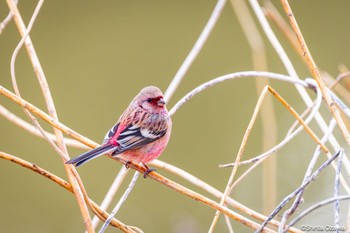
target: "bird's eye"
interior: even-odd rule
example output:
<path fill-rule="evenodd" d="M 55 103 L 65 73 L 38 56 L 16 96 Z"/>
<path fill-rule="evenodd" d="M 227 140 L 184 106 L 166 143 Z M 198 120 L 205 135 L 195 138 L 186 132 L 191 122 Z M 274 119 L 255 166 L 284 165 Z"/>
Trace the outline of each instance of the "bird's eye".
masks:
<path fill-rule="evenodd" d="M 147 101 L 147 102 L 151 103 L 152 102 L 152 98 L 148 98 Z"/>

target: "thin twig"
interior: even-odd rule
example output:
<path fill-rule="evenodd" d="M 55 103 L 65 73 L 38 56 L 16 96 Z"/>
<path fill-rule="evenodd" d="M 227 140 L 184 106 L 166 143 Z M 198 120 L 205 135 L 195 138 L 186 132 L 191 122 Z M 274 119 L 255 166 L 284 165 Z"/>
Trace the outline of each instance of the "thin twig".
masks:
<path fill-rule="evenodd" d="M 305 41 L 295 18 L 292 10 L 287 0 L 281 0 L 282 5 L 292 28 L 295 33 L 298 40 L 304 56 L 308 65 L 308 67 L 313 77 L 317 83 L 324 99 L 327 104 L 329 109 L 334 117 L 348 145 L 350 146 L 350 135 L 348 130 L 344 122 L 341 117 L 340 113 L 336 107 L 329 93 L 328 89 L 323 80 L 318 69 L 314 60 L 309 50 Z M 344 168 L 350 176 L 350 164 L 349 160 L 346 156 L 344 159 Z M 340 149 L 339 143 L 334 140 L 334 137 L 330 137 L 330 142 L 332 145 L 334 150 Z M 325 132 L 327 127 L 320 120 L 318 116 L 315 117 L 321 127 L 322 131 Z"/>
<path fill-rule="evenodd" d="M 272 22 L 276 24 L 276 25 L 283 33 L 288 40 L 289 42 L 297 52 L 300 57 L 302 57 L 302 51 L 299 45 L 296 37 L 293 31 L 285 20 L 279 12 L 275 7 L 271 1 L 265 1 L 264 3 L 264 7 L 263 9 L 265 14 L 268 18 L 272 20 Z"/>
<path fill-rule="evenodd" d="M 350 195 L 345 195 L 347 196 L 343 196 L 333 197 L 319 202 L 311 206 L 299 214 L 296 218 L 291 221 L 287 227 L 284 232 L 285 232 L 289 229 L 288 228 L 294 225 L 307 215 L 311 213 L 315 210 L 324 206 L 332 203 L 338 200 L 341 201 L 346 200 L 350 200 Z M 345 229 L 344 230 L 345 232 Z"/>
<path fill-rule="evenodd" d="M 175 75 L 168 87 L 167 90 L 164 95 L 165 100 L 168 101 L 171 97 L 180 83 L 183 78 L 201 50 L 206 41 L 217 22 L 226 3 L 226 0 L 218 0 L 218 1 L 206 25 L 200 35 L 195 44 L 188 55 Z"/>
<path fill-rule="evenodd" d="M 37 5 L 28 25 L 28 27 L 23 36 L 21 40 L 16 47 L 12 55 L 10 64 L 11 70 L 11 78 L 13 86 L 14 89 L 16 94 L 20 97 L 21 97 L 15 73 L 15 62 L 18 54 L 25 41 L 29 35 L 30 32 L 34 24 L 35 20 L 39 13 L 44 1 L 40 0 Z M 27 109 L 23 108 L 23 109 L 25 113 L 31 120 L 33 124 L 39 131 L 44 139 L 48 141 L 48 142 L 61 157 L 63 158 L 67 155 L 45 134 L 45 132 L 38 122 L 36 118 L 33 116 L 31 114 Z"/>
<path fill-rule="evenodd" d="M 260 95 L 255 107 L 254 110 L 253 114 L 243 137 L 240 147 L 236 156 L 235 163 L 236 165 L 240 162 L 244 152 L 250 133 L 255 122 L 262 102 L 267 92 L 269 87 L 265 85 L 265 87 L 262 91 L 261 95 Z M 232 190 L 232 186 L 236 172 L 237 172 L 238 167 L 237 165 L 233 167 L 223 195 L 220 201 L 220 205 L 223 205 L 226 201 L 226 199 L 229 194 Z M 216 211 L 214 218 L 210 227 L 209 232 L 213 232 L 216 224 L 218 220 L 220 212 Z"/>
<path fill-rule="evenodd" d="M 17 56 L 20 50 L 27 39 L 37 17 L 44 2 L 44 0 L 39 0 L 37 5 L 31 18 L 27 28 L 25 28 L 21 36 L 22 36 L 21 40 L 20 41 L 13 52 L 10 63 L 10 67 L 11 77 L 14 89 L 16 94 L 20 96 L 20 92 L 17 83 L 15 72 L 15 62 L 17 58 Z M 16 11 L 18 12 L 14 13 L 15 20 L 19 21 L 18 20 L 19 11 Z"/>
<path fill-rule="evenodd" d="M 345 85 L 339 85 L 339 83 L 335 80 L 339 78 L 334 79 L 330 74 L 324 71 L 322 73 L 322 77 L 324 78 L 325 82 L 329 89 L 337 93 L 337 96 L 339 96 L 348 103 L 350 103 L 350 94 L 348 86 L 346 86 L 347 82 L 345 82 Z M 342 73 L 337 77 L 342 76 L 343 73 Z M 338 84 L 334 86 L 333 85 L 334 83 Z M 350 76 L 346 76 L 349 77 L 350 77 Z"/>
<path fill-rule="evenodd" d="M 252 16 L 252 14 L 248 7 L 248 2 L 245 0 L 230 0 L 232 6 L 240 24 L 243 32 L 251 50 L 251 53 L 254 70 L 267 70 L 267 59 L 264 41 L 262 35 L 258 29 L 255 21 Z M 260 110 L 260 116 L 262 127 L 262 134 L 261 138 L 262 142 L 262 150 L 265 151 L 274 146 L 277 142 L 277 123 L 273 102 L 273 97 L 267 94 Z M 277 162 L 275 157 L 270 157 L 270 159 L 265 162 L 263 166 L 263 187 L 263 212 L 267 212 L 276 205 L 277 189 L 277 184 L 276 180 L 278 176 L 277 173 Z M 259 79 L 255 80 L 257 95 L 259 95 L 265 86 L 269 84 L 269 80 Z"/>
<path fill-rule="evenodd" d="M 343 112 L 349 119 L 350 117 L 350 110 L 348 106 L 335 95 L 332 91 L 328 89 L 328 91 L 331 97 L 334 102 Z"/>
<path fill-rule="evenodd" d="M 128 173 L 129 170 L 122 166 L 118 174 L 107 192 L 107 193 L 100 206 L 101 206 L 102 209 L 107 210 L 108 207 L 112 201 L 115 195 L 123 181 Z M 94 217 L 92 220 L 93 227 L 96 228 L 98 224 L 99 220 L 98 216 L 94 216 Z"/>
<path fill-rule="evenodd" d="M 226 187 L 223 198 L 222 198 L 220 203 L 221 205 L 225 202 L 225 198 L 230 192 L 233 186 L 233 184 L 232 186 L 234 174 L 236 173 L 237 167 L 241 158 L 243 154 L 244 149 L 251 130 L 256 118 L 259 108 L 260 110 L 261 103 L 267 91 L 269 91 L 288 109 L 293 115 L 293 116 L 297 118 L 300 123 L 309 134 L 316 142 L 327 154 L 328 150 L 324 145 L 317 137 L 309 127 L 304 122 L 290 105 L 278 94 L 275 90 L 268 86 L 266 86 L 259 98 L 256 105 L 253 115 L 245 133 L 238 153 L 233 168 L 233 170 L 229 179 L 229 181 Z M 209 232 L 212 232 L 217 221 L 218 220 L 219 212 L 216 212 L 215 216 L 210 229 Z"/>
<path fill-rule="evenodd" d="M 182 178 L 190 183 L 216 197 L 221 199 L 223 195 L 223 193 L 215 188 L 196 177 L 180 168 L 174 166 L 163 161 L 158 160 L 154 160 L 149 164 L 157 168 L 161 168 L 170 172 Z M 256 219 L 259 220 L 264 221 L 267 217 L 247 207 L 228 196 L 226 200 L 227 204 L 251 217 Z M 272 220 L 270 224 L 277 227 L 280 223 L 278 221 Z M 293 231 L 298 231 L 297 229 L 293 229 Z"/>
<path fill-rule="evenodd" d="M 218 210 L 225 214 L 231 218 L 244 225 L 250 227 L 248 228 L 256 229 L 257 225 L 256 223 L 249 219 L 244 217 L 241 215 L 234 212 L 228 208 L 204 196 L 168 179 L 154 172 L 153 172 L 148 175 L 148 178 L 153 179 L 163 184 L 168 187 L 173 189 L 178 192 L 185 195 L 206 205 L 216 210 Z M 142 173 L 144 173 L 146 169 L 142 166 L 138 165 L 139 164 L 130 163 L 129 167 L 137 170 L 141 172 Z M 272 230 L 268 230 L 269 233 Z"/>
<path fill-rule="evenodd" d="M 336 153 L 329 159 L 325 162 L 313 173 L 308 178 L 308 179 L 303 182 L 301 186 L 300 186 L 294 191 L 283 199 L 280 203 L 270 215 L 268 219 L 262 223 L 261 227 L 256 231 L 254 232 L 256 233 L 261 232 L 270 220 L 274 218 L 285 205 L 300 192 L 305 189 L 307 185 L 309 185 L 312 181 L 316 180 L 318 176 L 324 168 L 325 168 L 334 160 L 339 156 L 340 152 L 339 150 L 337 153 Z"/>
<path fill-rule="evenodd" d="M 8 120 L 15 125 L 32 134 L 39 137 L 44 138 L 44 136 L 39 132 L 37 128 L 22 119 L 14 114 L 4 107 L 5 106 L 0 105 L 0 114 Z M 68 138 L 64 138 L 65 143 L 67 146 L 86 150 L 90 147 L 88 147 L 81 143 L 76 140 Z M 46 131 L 45 130 L 45 135 L 46 135 L 52 140 L 57 143 L 56 137 L 52 134 Z"/>
<path fill-rule="evenodd" d="M 250 3 L 255 14 L 265 33 L 271 44 L 280 58 L 289 75 L 294 79 L 298 79 L 298 76 L 291 62 L 277 38 L 274 34 L 265 16 L 261 6 L 260 6 L 258 1 L 256 0 L 250 0 Z M 301 94 L 303 98 L 309 99 L 308 101 L 309 105 L 311 104 L 311 100 L 310 98 L 302 87 L 298 86 L 296 86 L 296 87 Z"/>
<path fill-rule="evenodd" d="M 291 62 L 281 44 L 274 33 L 267 20 L 260 5 L 258 0 L 250 0 L 250 5 L 251 3 L 252 8 L 255 13 L 259 23 L 261 24 L 262 28 L 268 39 L 271 45 L 274 49 L 288 73 L 291 78 L 299 79 L 297 74 Z M 310 97 L 306 91 L 302 86 L 296 85 L 296 88 L 299 94 L 308 107 L 312 106 L 313 103 Z M 324 134 L 327 130 L 327 126 L 326 122 L 323 117 L 320 113 L 316 113 L 315 117 L 316 121 Z M 329 141 L 334 151 L 339 148 L 339 144 L 335 137 L 332 135 L 329 140 Z M 345 157 L 344 162 L 349 165 L 349 160 Z M 347 169 L 348 174 L 350 174 L 350 169 Z M 349 168 L 350 166 L 344 166 Z"/>
<path fill-rule="evenodd" d="M 6 153 L 2 152 L 0 152 L 0 158 L 7 160 L 21 166 L 41 175 L 56 183 L 70 192 L 73 193 L 73 189 L 71 184 L 63 179 L 48 171 L 32 163 L 26 161 L 22 159 Z M 103 222 L 108 216 L 108 214 L 95 203 L 91 200 L 89 200 L 94 208 L 92 209 L 94 212 L 97 211 L 96 214 L 103 217 Z M 117 227 L 125 232 L 133 232 L 127 226 L 118 220 L 114 218 L 110 225 Z"/>
<path fill-rule="evenodd" d="M 16 103 L 20 106 L 25 108 L 45 121 L 54 127 L 60 130 L 66 134 L 68 136 L 92 148 L 96 148 L 99 144 L 79 134 L 73 130 L 53 118 L 47 114 L 43 111 L 36 107 L 32 104 L 20 97 L 0 85 L 0 93 Z"/>
<path fill-rule="evenodd" d="M 316 135 L 309 127 L 300 117 L 298 113 L 284 100 L 282 96 L 277 93 L 273 88 L 269 87 L 269 91 L 287 108 L 290 112 L 299 122 L 304 128 L 304 129 L 309 135 L 321 148 L 325 153 L 328 153 L 329 151 L 327 147 L 321 143 L 320 139 L 316 136 Z"/>
<path fill-rule="evenodd" d="M 33 163 L 27 162 L 27 161 L 9 154 L 4 152 L 1 152 L 0 150 L 0 158 L 6 160 L 10 161 L 23 167 L 31 170 L 53 181 L 64 188 L 71 192 L 73 192 L 73 190 L 71 184 L 61 178 L 50 172 L 46 170 L 41 168 Z"/>
<path fill-rule="evenodd" d="M 283 230 L 288 218 L 294 213 L 302 201 L 302 196 L 303 198 L 304 191 L 301 191 L 296 197 L 293 203 L 289 209 L 285 211 L 282 217 L 280 226 L 279 227 L 279 232 L 283 231 Z M 321 151 L 320 146 L 317 146 L 313 156 L 304 175 L 303 182 L 305 182 L 312 173 L 316 164 L 316 161 L 317 163 Z M 325 144 L 329 138 L 330 135 L 332 135 L 336 123 L 333 117 L 329 125 L 329 131 L 325 134 L 321 140 L 322 143 Z"/>
<path fill-rule="evenodd" d="M 110 222 L 114 217 L 120 208 L 123 203 L 124 203 L 135 185 L 139 175 L 139 172 L 136 171 L 127 189 L 123 195 L 120 199 L 116 206 L 113 210 L 110 215 L 105 222 L 101 228 L 99 232 L 100 233 L 104 233 L 110 223 Z"/>
<path fill-rule="evenodd" d="M 10 64 L 11 72 L 11 78 L 13 86 L 14 89 L 16 94 L 20 97 L 21 97 L 15 73 L 15 62 L 18 54 L 25 41 L 29 35 L 30 32 L 39 13 L 44 1 L 40 0 L 37 5 L 28 25 L 28 27 L 22 37 L 22 38 L 16 47 L 12 55 Z M 66 156 L 62 150 L 45 134 L 45 132 L 38 122 L 36 118 L 33 116 L 31 114 L 27 109 L 23 108 L 23 109 L 25 113 L 31 120 L 33 124 L 39 131 L 43 138 L 49 142 L 49 143 L 54 149 L 61 157 L 65 157 Z"/>
<path fill-rule="evenodd" d="M 253 170 L 254 170 L 256 166 L 257 166 L 264 161 L 266 160 L 263 159 L 261 159 L 257 161 L 251 166 L 239 177 L 238 177 L 233 185 L 234 188 L 240 181 L 241 181 Z M 322 140 L 323 144 L 326 144 L 323 142 Z M 302 128 L 301 126 L 300 128 Z"/>
<path fill-rule="evenodd" d="M 335 106 L 333 101 L 329 94 L 327 87 L 322 79 L 318 69 L 308 48 L 295 18 L 292 10 L 287 0 L 281 0 L 285 12 L 289 19 L 291 25 L 297 37 L 301 48 L 302 48 L 303 54 L 307 62 L 309 68 L 318 85 L 327 104 L 334 117 L 337 122 L 340 129 L 348 145 L 350 146 L 350 135 L 348 130 L 346 126 L 341 117 L 339 112 Z"/>
<path fill-rule="evenodd" d="M 341 73 L 329 87 L 329 89 L 333 89 L 336 85 L 344 79 L 350 77 L 350 71 L 346 71 L 348 72 Z"/>
<path fill-rule="evenodd" d="M 22 39 L 18 46 L 19 49 L 23 43 L 25 44 L 27 51 L 42 90 L 44 97 L 50 116 L 57 120 L 58 118 L 48 84 L 46 80 L 45 76 L 32 42 L 29 36 L 29 32 L 33 22 L 35 18 L 39 12 L 40 8 L 43 3 L 43 0 L 40 0 L 36 9 L 33 14 L 28 30 L 26 27 L 14 0 L 7 0 L 7 3 L 11 11 L 14 16 L 14 20 L 21 35 Z M 76 182 L 75 178 L 80 179 L 74 176 L 73 173 L 75 168 L 73 166 L 65 165 L 66 172 L 70 181 L 73 186 L 74 193 L 79 207 L 86 227 L 89 233 L 93 233 L 94 231 L 91 221 L 87 206 L 82 197 L 82 192 Z M 59 150 L 63 153 L 59 153 L 64 161 L 69 160 L 68 152 L 63 139 L 63 135 L 61 131 L 53 127 L 57 139 Z M 11 61 L 11 76 L 13 76 L 13 80 L 15 80 L 14 71 L 14 60 L 16 57 L 16 51 L 15 51 Z M 55 144 L 50 141 L 48 137 L 44 136 L 48 140 L 49 144 L 56 148 Z M 40 126 L 34 122 L 40 131 Z M 44 132 L 42 129 L 41 131 L 43 134 Z"/>
<path fill-rule="evenodd" d="M 296 119 L 293 124 L 289 127 L 289 129 L 286 134 L 286 136 L 288 136 L 294 132 L 296 127 L 299 125 L 299 121 Z M 313 105 L 314 106 L 308 107 L 300 114 L 300 118 L 302 118 L 303 119 L 306 115 L 310 113 L 310 112 L 313 108 L 315 106 L 315 102 L 314 100 Z M 322 96 L 321 94 L 320 96 Z"/>
<path fill-rule="evenodd" d="M 251 159 L 243 161 L 242 161 L 237 165 L 242 165 L 256 162 L 265 159 L 270 155 L 280 149 L 286 144 L 293 138 L 302 131 L 303 127 L 301 124 L 293 133 L 292 133 L 288 135 L 278 144 L 274 147 L 262 154 L 254 157 Z M 317 92 L 317 97 L 315 106 L 313 107 L 311 112 L 309 116 L 305 119 L 304 124 L 307 125 L 314 118 L 318 111 L 320 107 L 322 100 L 322 96 L 320 92 Z M 219 165 L 219 167 L 223 168 L 227 167 L 234 166 L 234 163 L 228 163 L 230 164 Z"/>
<path fill-rule="evenodd" d="M 1 34 L 9 22 L 11 22 L 12 18 L 13 20 L 13 15 L 11 11 L 10 11 L 6 17 L 0 24 L 0 34 Z M 16 0 L 15 3 L 16 4 L 18 4 L 18 0 Z"/>
<path fill-rule="evenodd" d="M 275 79 L 281 81 L 289 82 L 290 83 L 297 84 L 304 87 L 308 87 L 307 83 L 301 80 L 297 79 L 293 79 L 290 77 L 285 75 L 268 72 L 258 71 L 246 71 L 244 72 L 240 72 L 228 74 L 215 78 L 200 85 L 188 93 L 173 106 L 169 112 L 170 115 L 172 115 L 185 103 L 190 99 L 199 93 L 219 83 L 230 80 L 244 78 L 266 78 Z"/>
<path fill-rule="evenodd" d="M 342 149 L 339 156 L 337 166 L 335 177 L 334 192 L 334 196 L 335 198 L 339 197 L 339 188 L 340 184 L 341 170 L 344 153 L 344 149 Z M 340 228 L 340 204 L 339 200 L 336 200 L 334 204 L 334 218 L 335 228 L 338 229 Z M 339 230 L 336 231 L 339 233 Z"/>

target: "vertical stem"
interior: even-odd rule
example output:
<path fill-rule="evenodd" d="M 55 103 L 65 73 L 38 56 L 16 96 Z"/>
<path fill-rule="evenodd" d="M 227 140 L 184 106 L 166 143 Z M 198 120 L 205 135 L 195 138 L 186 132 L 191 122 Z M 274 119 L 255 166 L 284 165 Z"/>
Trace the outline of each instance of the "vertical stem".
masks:
<path fill-rule="evenodd" d="M 268 86 L 265 86 L 257 102 L 254 112 L 248 125 L 245 133 L 243 138 L 238 152 L 236 157 L 235 164 L 232 169 L 232 171 L 228 182 L 223 195 L 220 201 L 219 205 L 224 205 L 227 197 L 231 191 L 233 186 L 233 181 L 238 168 L 238 164 L 241 160 L 243 156 L 244 151 L 253 126 L 256 120 L 262 102 L 268 90 Z M 213 220 L 210 228 L 208 232 L 213 232 L 219 217 L 220 213 L 220 211 L 216 211 L 216 213 Z"/>
<path fill-rule="evenodd" d="M 309 68 L 318 85 L 319 86 L 325 101 L 327 104 L 334 117 L 337 122 L 340 129 L 348 145 L 350 146 L 350 137 L 349 132 L 341 117 L 339 112 L 334 103 L 328 92 L 328 90 L 324 82 L 309 50 L 301 32 L 293 13 L 291 8 L 287 0 L 281 0 L 285 12 L 289 19 L 291 25 L 296 35 L 298 40 L 304 56 L 307 62 Z"/>
<path fill-rule="evenodd" d="M 27 50 L 28 55 L 32 63 L 35 73 L 38 78 L 44 97 L 48 110 L 50 116 L 56 120 L 58 120 L 58 117 L 47 81 L 32 42 L 30 36 L 27 36 L 24 42 Z M 89 233 L 94 231 L 88 209 L 85 202 L 81 191 L 71 169 L 75 169 L 71 166 L 65 165 L 66 171 L 72 185 L 74 192 L 76 198 L 82 214 L 86 228 Z M 10 9 L 14 16 L 14 20 L 20 33 L 23 38 L 27 30 L 23 20 L 18 9 L 15 1 L 11 0 L 7 0 L 7 3 Z M 60 149 L 66 156 L 65 161 L 68 157 L 68 152 L 63 140 L 63 135 L 61 131 L 53 127 L 57 140 L 57 144 Z"/>
<path fill-rule="evenodd" d="M 200 35 L 195 44 L 188 55 L 175 75 L 173 79 L 169 85 L 165 93 L 164 92 L 164 97 L 166 101 L 170 101 L 169 100 L 173 94 L 193 62 L 196 58 L 207 40 L 208 39 L 211 32 L 216 24 L 223 9 L 226 4 L 226 0 L 218 0 L 218 1 L 206 25 Z"/>
<path fill-rule="evenodd" d="M 231 3 L 240 23 L 243 31 L 251 49 L 251 54 L 253 62 L 254 70 L 267 70 L 267 66 L 266 53 L 263 39 L 252 17 L 245 0 L 231 0 Z M 276 156 L 272 156 L 263 163 L 263 185 L 263 207 L 264 213 L 269 213 L 276 205 L 277 192 L 276 169 Z M 262 133 L 263 151 L 266 151 L 277 143 L 277 136 L 276 119 L 273 106 L 272 97 L 273 96 L 267 95 L 260 111 L 262 126 Z M 268 80 L 255 79 L 257 95 L 261 93 L 264 87 L 269 84 Z"/>

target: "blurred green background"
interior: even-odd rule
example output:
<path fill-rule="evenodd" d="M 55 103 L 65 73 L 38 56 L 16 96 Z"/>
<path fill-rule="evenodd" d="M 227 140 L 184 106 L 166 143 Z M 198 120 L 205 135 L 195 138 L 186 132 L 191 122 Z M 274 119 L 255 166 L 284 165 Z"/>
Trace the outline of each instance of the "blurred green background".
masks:
<path fill-rule="evenodd" d="M 146 85 L 157 85 L 164 91 L 189 52 L 207 21 L 216 3 L 211 1 L 45 1 L 31 33 L 31 37 L 48 80 L 58 113 L 60 121 L 80 133 L 98 142 L 115 122 L 137 92 Z M 218 164 L 228 163 L 234 160 L 257 100 L 254 79 L 240 79 L 218 85 L 200 94 L 184 105 L 173 117 L 173 131 L 171 141 L 160 159 L 188 171 L 222 191 L 226 185 L 231 169 L 219 169 Z M 82 232 L 84 227 L 80 213 L 74 197 L 64 189 L 36 174 L 4 160 L 0 160 L 0 232 Z M 215 211 L 149 179 L 140 179 L 132 193 L 116 217 L 127 224 L 136 226 L 147 232 L 207 232 Z M 292 1 L 292 7 L 308 45 L 320 69 L 325 70 L 335 77 L 338 73 L 338 64 L 349 65 L 350 33 L 348 29 L 350 1 L 320 1 Z M 168 104 L 169 109 L 185 94 L 200 84 L 213 78 L 232 72 L 253 70 L 250 49 L 229 1 L 203 49 Z M 0 150 L 25 159 L 67 179 L 61 160 L 55 151 L 44 141 L 22 130 L 0 117 Z M 315 147 L 314 142 L 303 132 L 278 153 L 278 202 L 298 186 Z M 103 156 L 78 169 L 91 198 L 99 204 L 122 165 Z M 22 49 L 16 62 L 16 73 L 22 96 L 35 105 L 46 111 L 40 88 L 25 50 Z M 245 179 L 230 196 L 257 211 L 263 210 L 261 166 Z M 10 75 L 10 57 L 20 38 L 14 22 L 10 22 L 0 36 L 0 69 L 1 85 L 12 90 Z M 332 195 L 333 183 L 333 173 L 328 168 L 309 189 L 305 195 L 307 206 Z M 299 112 L 303 111 L 304 105 L 292 85 L 273 81 L 272 85 Z M 245 159 L 262 153 L 261 122 L 257 121 L 244 154 Z M 294 120 L 287 111 L 274 101 L 277 113 L 278 141 L 282 139 Z M 302 79 L 311 75 L 281 33 L 277 30 L 278 35 Z M 303 224 L 332 223 L 332 208 L 325 208 L 305 220 Z M 286 74 L 285 70 L 271 46 L 267 45 L 269 71 Z M 37 1 L 19 1 L 19 10 L 27 24 L 36 6 Z M 0 95 L 1 104 L 25 119 L 25 115 L 21 109 L 4 97 Z M 0 1 L 0 19 L 5 18 L 9 11 L 5 1 Z M 215 232 L 227 232 L 227 228 L 223 217 L 221 217 Z M 187 186 L 193 187 L 159 168 L 158 172 Z M 252 232 L 236 222 L 231 222 L 238 232 Z M 73 157 L 84 151 L 69 148 L 70 156 Z M 274 2 L 283 15 L 278 1 Z M 120 191 L 113 205 L 120 199 Z M 118 231 L 111 228 L 107 232 Z M 51 129 L 44 123 L 45 129 Z"/>

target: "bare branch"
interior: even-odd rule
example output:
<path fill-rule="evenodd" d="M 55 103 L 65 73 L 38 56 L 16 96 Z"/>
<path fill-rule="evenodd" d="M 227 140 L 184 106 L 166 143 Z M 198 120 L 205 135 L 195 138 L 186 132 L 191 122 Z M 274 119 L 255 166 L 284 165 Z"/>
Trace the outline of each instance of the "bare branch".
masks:
<path fill-rule="evenodd" d="M 325 162 L 311 175 L 303 182 L 301 186 L 300 186 L 294 191 L 283 199 L 273 212 L 271 213 L 269 217 L 261 226 L 256 232 L 255 230 L 256 233 L 261 232 L 268 222 L 275 217 L 284 206 L 293 198 L 299 193 L 305 189 L 310 183 L 316 179 L 323 169 L 327 167 L 330 163 L 338 157 L 340 153 L 340 151 L 339 151 L 336 153 L 329 159 Z"/>
<path fill-rule="evenodd" d="M 175 75 L 173 79 L 169 85 L 164 95 L 164 99 L 165 98 L 167 102 L 171 97 L 180 83 L 183 78 L 197 56 L 201 50 L 203 46 L 207 40 L 210 34 L 217 22 L 226 3 L 226 0 L 218 0 L 218 1 L 205 27 L 201 33 L 194 46 Z"/>

